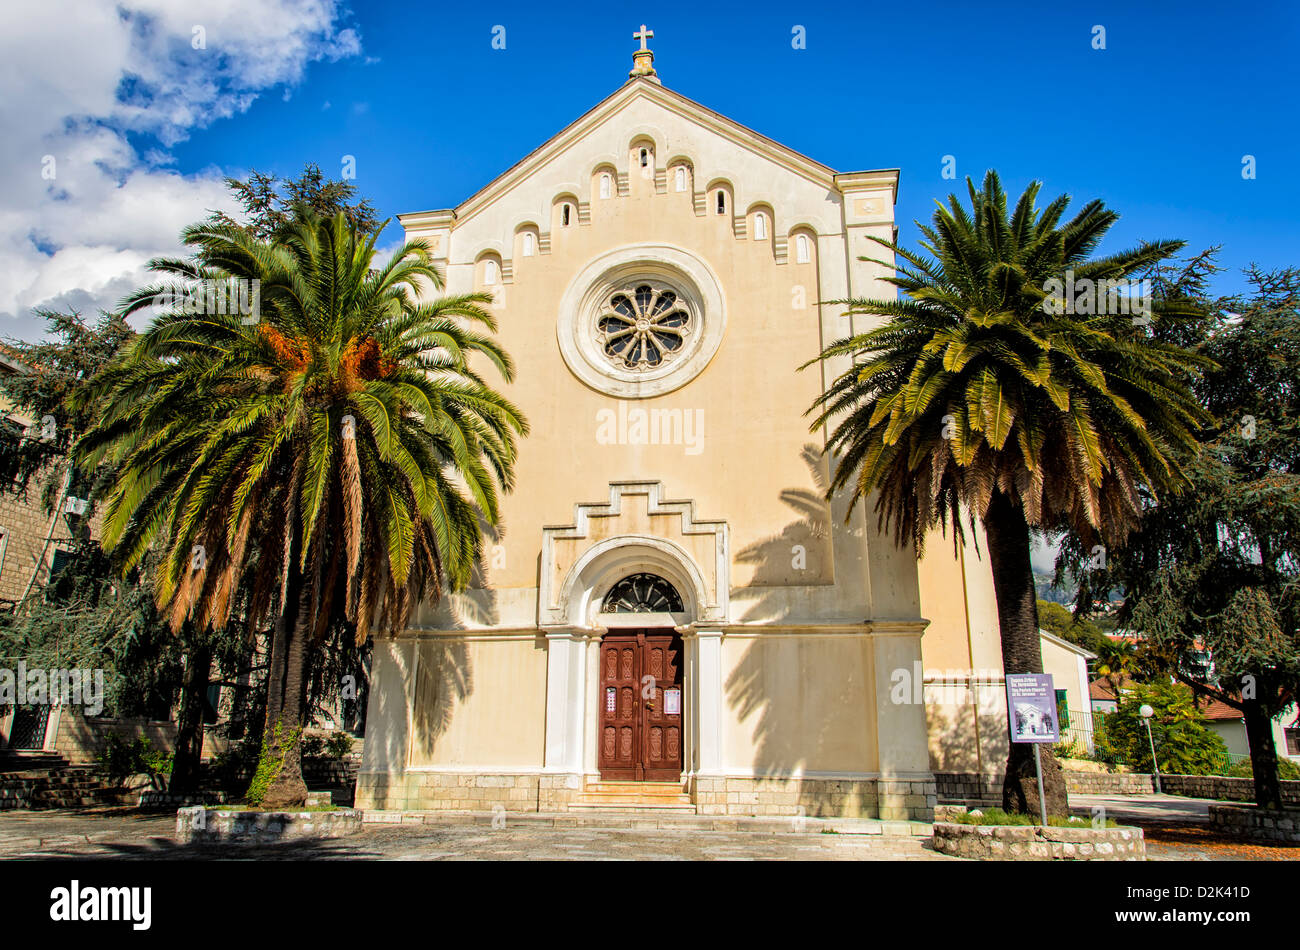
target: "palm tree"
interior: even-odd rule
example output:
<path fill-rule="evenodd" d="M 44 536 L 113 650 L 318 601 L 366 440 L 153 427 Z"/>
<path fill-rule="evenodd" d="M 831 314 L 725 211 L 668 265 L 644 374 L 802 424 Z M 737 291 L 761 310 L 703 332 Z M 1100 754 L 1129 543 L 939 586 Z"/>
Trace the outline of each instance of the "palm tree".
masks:
<path fill-rule="evenodd" d="M 292 222 L 266 242 L 234 225 L 208 222 L 182 232 L 193 260 L 158 259 L 150 267 L 167 277 L 126 297 L 122 310 L 128 315 L 162 302 L 164 310 L 93 388 L 100 419 L 77 447 L 85 466 L 112 459 L 117 472 L 105 510 L 103 539 L 127 571 L 153 547 L 161 550 L 154 595 L 176 629 L 189 620 L 202 630 L 243 623 L 249 631 L 271 629 L 267 712 L 256 797 L 272 807 L 306 800 L 297 747 L 306 707 L 305 659 L 337 622 L 352 626 L 359 644 L 374 632 L 397 633 L 419 600 L 464 587 L 479 556 L 484 526 L 499 523 L 498 490 L 512 488 L 517 436 L 527 434 L 525 418 L 479 372 L 489 364 L 508 382 L 514 374 L 511 359 L 479 326 L 495 331 L 487 294 L 468 294 L 418 302 L 419 288 L 444 284 L 423 243 L 404 243 L 381 268 L 371 269 L 376 233 L 359 232 L 340 214 L 324 219 L 300 205 Z M 195 289 L 227 289 L 231 280 L 261 284 L 257 313 L 211 312 L 214 295 L 196 300 Z"/>
<path fill-rule="evenodd" d="M 827 450 L 839 455 L 830 492 L 852 486 L 852 506 L 872 495 L 881 528 L 922 553 L 928 529 L 950 525 L 956 545 L 963 536 L 963 512 L 985 529 L 997 605 L 1004 666 L 1006 673 L 1043 672 L 1030 556 L 1031 530 L 1072 530 L 1089 548 L 1120 543 L 1138 521 L 1145 493 L 1156 499 L 1185 482 L 1175 454 L 1195 449 L 1195 429 L 1206 417 L 1188 389 L 1189 378 L 1205 361 L 1154 336 L 1141 317 L 1092 311 L 1115 309 L 1105 293 L 1091 301 L 1063 299 L 1068 281 L 1127 281 L 1183 246 L 1168 240 L 1094 259 L 1088 257 L 1119 215 L 1094 200 L 1062 226 L 1068 195 L 1036 210 L 1037 181 L 1027 188 L 1010 216 L 998 176 L 990 170 L 980 190 L 968 179 L 969 212 L 955 194 L 936 210 L 919 253 L 876 239 L 903 262 L 889 281 L 906 295 L 899 299 L 838 301 L 852 313 L 884 317 L 874 328 L 826 347 L 819 360 L 848 357 L 854 362 L 808 410 L 816 415 L 812 429 L 834 423 Z M 1037 793 L 1030 746 L 1013 743 L 1007 765 L 1003 806 L 1009 810 L 1037 811 Z M 1059 767 L 1047 749 L 1044 774 L 1050 812 L 1066 814 L 1066 795 Z M 1172 304 L 1151 314 L 1156 320 L 1186 316 L 1188 311 Z"/>

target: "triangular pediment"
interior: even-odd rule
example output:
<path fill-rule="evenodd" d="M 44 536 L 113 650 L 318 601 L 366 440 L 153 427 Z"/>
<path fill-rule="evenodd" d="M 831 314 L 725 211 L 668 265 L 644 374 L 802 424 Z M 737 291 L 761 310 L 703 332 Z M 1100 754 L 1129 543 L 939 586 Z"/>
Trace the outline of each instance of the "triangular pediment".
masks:
<path fill-rule="evenodd" d="M 798 176 L 828 189 L 834 188 L 836 173 L 833 169 L 716 112 L 652 80 L 639 78 L 629 81 L 482 188 L 454 209 L 456 220 L 464 220 L 491 204 L 539 169 L 544 167 L 592 132 L 641 100 L 648 100 L 679 119 L 697 126 L 705 132 L 729 141 L 738 147 L 760 155 Z"/>

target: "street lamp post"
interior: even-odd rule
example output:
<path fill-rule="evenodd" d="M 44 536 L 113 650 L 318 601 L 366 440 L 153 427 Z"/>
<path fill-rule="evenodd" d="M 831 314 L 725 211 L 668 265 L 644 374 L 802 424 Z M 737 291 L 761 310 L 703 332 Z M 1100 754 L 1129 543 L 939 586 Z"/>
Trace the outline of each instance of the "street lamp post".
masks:
<path fill-rule="evenodd" d="M 1143 704 L 1139 709 L 1139 713 L 1145 722 L 1153 763 L 1153 773 L 1155 785 L 1155 790 L 1158 795 L 1162 793 L 1158 763 L 1156 756 L 1150 721 L 1154 713 L 1153 707 L 1147 704 Z"/>

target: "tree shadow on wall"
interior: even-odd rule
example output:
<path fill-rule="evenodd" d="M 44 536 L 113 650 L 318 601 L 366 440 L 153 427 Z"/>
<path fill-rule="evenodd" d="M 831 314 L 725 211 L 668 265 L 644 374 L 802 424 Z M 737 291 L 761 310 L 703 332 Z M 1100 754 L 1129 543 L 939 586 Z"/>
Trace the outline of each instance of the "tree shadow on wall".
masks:
<path fill-rule="evenodd" d="M 874 792 L 850 782 L 802 777 L 803 772 L 869 772 L 865 759 L 874 745 L 871 718 L 863 707 L 871 693 L 869 644 L 859 639 L 839 638 L 800 642 L 795 638 L 765 636 L 760 632 L 725 682 L 726 699 L 742 728 L 750 730 L 754 747 L 753 771 L 756 779 L 783 787 L 793 782 L 800 813 L 808 816 L 841 815 L 874 817 L 876 802 Z"/>
<path fill-rule="evenodd" d="M 367 760 L 391 763 L 397 770 L 431 760 L 440 738 L 448 731 L 456 710 L 473 692 L 473 668 L 465 640 L 439 635 L 439 631 L 453 631 L 496 624 L 498 613 L 496 593 L 490 585 L 487 562 L 501 534 L 483 522 L 485 550 L 473 570 L 468 588 L 462 595 L 442 597 L 437 603 L 423 603 L 418 607 L 412 621 L 414 648 L 408 653 L 400 648 L 386 658 L 392 667 L 381 689 L 377 689 L 370 713 L 366 744 L 379 746 L 383 753 Z M 382 724 L 395 721 L 407 723 L 407 730 L 384 728 Z M 421 637 L 420 630 L 430 631 Z"/>
<path fill-rule="evenodd" d="M 829 503 L 824 499 L 829 483 L 828 465 L 820 449 L 812 444 L 806 444 L 800 454 L 811 474 L 817 489 L 791 488 L 782 490 L 779 497 L 798 516 L 778 533 L 747 546 L 736 553 L 735 562 L 754 566 L 750 583 L 744 588 L 749 604 L 738 619 L 742 622 L 777 622 L 789 619 L 796 604 L 789 589 L 808 584 L 808 573 L 819 567 L 824 576 L 831 570 L 833 553 Z"/>

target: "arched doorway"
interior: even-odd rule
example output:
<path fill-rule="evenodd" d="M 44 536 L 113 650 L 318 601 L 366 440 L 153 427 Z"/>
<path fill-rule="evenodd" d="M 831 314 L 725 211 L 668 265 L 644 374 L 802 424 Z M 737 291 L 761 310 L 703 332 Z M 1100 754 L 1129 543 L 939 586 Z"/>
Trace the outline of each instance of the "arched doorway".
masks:
<path fill-rule="evenodd" d="M 599 616 L 611 622 L 600 644 L 598 686 L 598 766 L 602 781 L 679 781 L 683 762 L 683 691 L 684 655 L 682 639 L 672 627 L 629 627 L 613 620 L 629 620 L 640 614 L 649 618 L 683 611 L 682 596 L 669 581 L 655 573 L 635 572 L 616 581 L 604 595 Z"/>

